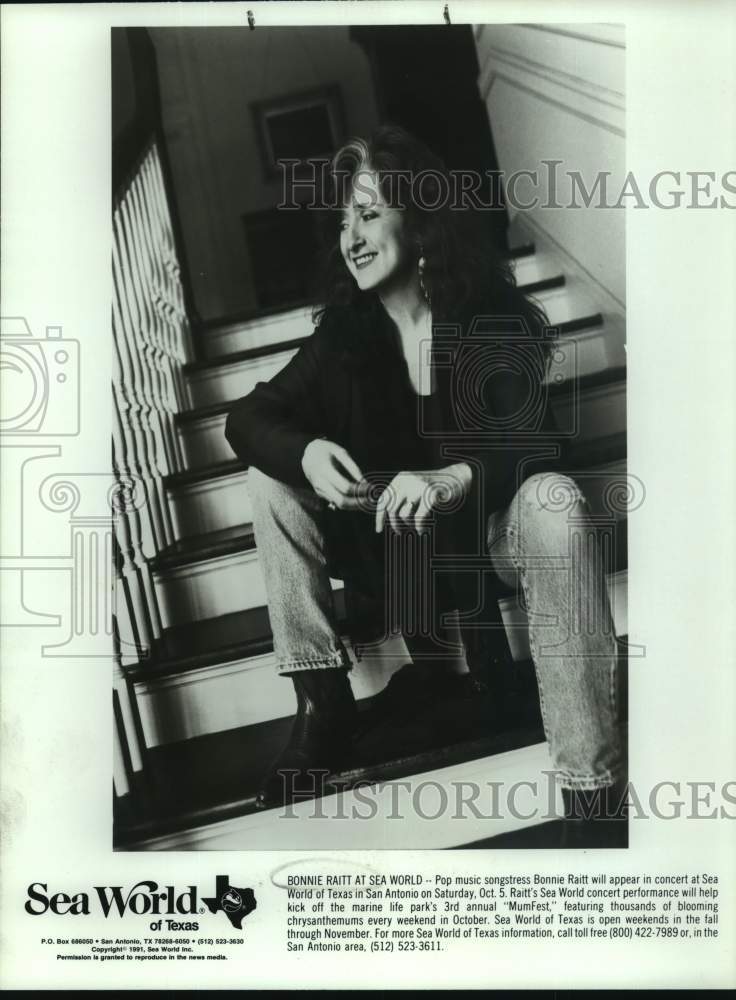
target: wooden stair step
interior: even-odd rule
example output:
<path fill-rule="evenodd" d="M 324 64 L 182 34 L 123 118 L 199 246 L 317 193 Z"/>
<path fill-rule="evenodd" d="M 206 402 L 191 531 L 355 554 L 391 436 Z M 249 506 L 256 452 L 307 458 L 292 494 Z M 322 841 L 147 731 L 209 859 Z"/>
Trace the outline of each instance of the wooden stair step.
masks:
<path fill-rule="evenodd" d="M 164 576 L 167 572 L 198 563 L 227 556 L 257 551 L 255 536 L 252 524 L 248 523 L 224 528 L 176 541 L 157 554 L 150 562 L 152 572 L 158 576 Z"/>
<path fill-rule="evenodd" d="M 519 285 L 519 290 L 526 295 L 532 295 L 536 296 L 543 292 L 550 291 L 553 289 L 562 288 L 567 284 L 564 275 L 560 274 L 544 278 L 540 278 L 536 280 Z"/>
<path fill-rule="evenodd" d="M 161 551 L 149 562 L 152 572 L 158 574 L 187 565 L 220 557 L 253 550 L 256 548 L 253 528 L 251 524 L 243 524 L 176 541 Z"/>
<path fill-rule="evenodd" d="M 178 426 L 184 427 L 198 421 L 226 415 L 236 399 L 218 401 L 202 406 L 197 406 L 181 411 L 175 415 L 175 421 Z M 561 337 L 578 332 L 600 328 L 603 324 L 603 317 L 601 313 L 592 313 L 573 319 L 567 320 L 559 325 L 559 333 Z M 281 345 L 276 345 L 273 349 L 264 353 L 277 353 Z"/>
<path fill-rule="evenodd" d="M 511 260 L 515 260 L 526 257 L 533 256 L 536 252 L 536 247 L 533 241 L 525 241 L 515 246 L 511 247 L 506 255 L 507 259 Z"/>
<path fill-rule="evenodd" d="M 281 307 L 257 310 L 209 320 L 200 325 L 200 338 L 208 359 L 224 358 L 231 354 L 242 350 L 259 349 L 267 345 L 275 345 L 286 342 L 295 337 L 303 338 L 305 330 L 311 331 L 312 301 L 285 310 Z M 509 259 L 514 260 L 534 256 L 534 243 L 527 242 L 509 253 Z"/>
<path fill-rule="evenodd" d="M 209 568 L 204 581 L 209 592 L 224 580 L 236 600 L 216 601 L 208 610 L 205 599 L 197 600 L 179 590 L 180 584 L 174 581 L 174 603 L 178 612 L 167 620 L 181 623 L 167 628 L 147 659 L 125 667 L 127 675 L 136 688 L 145 745 L 151 747 L 282 716 L 293 696 L 277 673 L 258 557 L 255 551 L 249 554 L 250 564 L 235 566 L 214 581 Z M 347 637 L 343 637 L 353 664 L 353 686 L 357 697 L 369 697 L 381 690 L 396 669 L 411 658 L 400 635 L 382 642 L 357 662 Z M 627 573 L 626 524 L 619 522 L 613 539 L 615 550 L 609 557 L 620 569 L 608 577 L 608 588 L 617 636 L 628 632 L 626 609 Z M 515 667 L 530 656 L 527 619 L 516 594 L 509 590 L 499 603 Z M 343 620 L 343 591 L 333 590 L 339 620 Z M 601 482 L 585 483 L 590 497 L 602 493 Z M 457 672 L 467 669 L 459 652 L 451 659 Z M 164 602 L 169 598 L 169 585 L 164 580 Z M 242 610 L 247 597 L 251 606 Z M 598 502 L 592 499 L 594 514 Z"/>
<path fill-rule="evenodd" d="M 526 288 L 533 283 L 542 279 L 562 275 L 562 271 L 557 261 L 547 257 L 543 257 L 536 253 L 515 258 L 511 261 L 517 286 Z"/>
<path fill-rule="evenodd" d="M 359 702 L 360 719 L 365 721 L 350 760 L 340 774 L 328 778 L 327 797 L 340 790 L 349 802 L 352 789 L 372 785 L 384 799 L 392 782 L 403 781 L 415 788 L 424 781 L 433 786 L 501 779 L 503 784 L 536 779 L 544 789 L 544 776 L 551 765 L 543 734 L 534 666 L 526 661 L 506 681 L 503 693 L 479 695 L 468 676 L 439 677 L 428 692 L 425 682 L 397 714 L 375 712 L 379 700 Z M 265 722 L 191 738 L 147 751 L 145 774 L 117 812 L 114 839 L 116 849 L 220 849 L 328 847 L 334 840 L 335 826 L 318 830 L 310 823 L 315 843 L 304 843 L 304 827 L 295 824 L 299 842 L 273 836 L 278 828 L 291 836 L 292 825 L 283 826 L 282 809 L 256 810 L 255 795 L 265 770 L 284 746 L 292 724 L 291 716 Z M 520 824 L 484 822 L 477 826 L 469 815 L 450 829 L 442 822 L 411 843 L 416 831 L 402 828 L 403 842 L 388 844 L 380 813 L 376 824 L 356 835 L 354 827 L 344 827 L 341 838 L 348 834 L 350 846 L 384 848 L 395 846 L 453 847 L 476 842 L 495 833 L 518 829 Z M 627 696 L 626 637 L 619 644 L 619 702 L 625 727 Z M 300 817 L 316 812 L 314 803 L 303 802 L 293 808 Z M 329 800 L 319 808 L 329 810 Z"/>
<path fill-rule="evenodd" d="M 230 327 L 236 324 L 255 323 L 279 317 L 286 313 L 291 313 L 307 307 L 311 307 L 314 303 L 305 301 L 301 304 L 292 305 L 285 310 L 283 306 L 273 306 L 253 309 L 202 321 L 199 328 L 202 333 L 212 333 L 224 327 Z M 510 248 L 501 258 L 512 261 L 526 257 L 533 256 L 536 251 L 534 241 L 525 240 Z"/>
<path fill-rule="evenodd" d="M 313 331 L 311 326 L 305 330 L 303 336 L 273 343 L 269 343 L 232 352 L 225 355 L 197 360 L 186 364 L 183 368 L 185 375 L 190 376 L 231 365 L 257 360 L 275 354 L 291 351 L 296 351 L 303 342 L 310 336 Z M 527 295 L 536 295 L 542 292 L 564 287 L 566 278 L 561 274 L 551 276 L 535 280 L 519 286 L 520 291 Z"/>
<path fill-rule="evenodd" d="M 236 459 L 167 478 L 167 485 L 173 496 L 175 522 L 180 539 L 157 556 L 151 565 L 159 575 L 182 565 L 253 549 L 249 495 L 247 485 L 247 466 Z M 565 470 L 577 476 L 584 491 L 591 485 L 598 489 L 604 480 L 626 476 L 625 458 L 626 434 L 621 433 L 593 442 L 585 442 L 571 447 L 566 457 Z"/>
<path fill-rule="evenodd" d="M 297 349 L 311 333 L 310 328 L 303 337 L 294 338 L 290 340 L 273 344 L 267 344 L 234 352 L 223 357 L 210 358 L 192 362 L 184 366 L 184 373 L 189 376 L 204 371 L 221 367 L 230 364 L 237 364 L 247 361 L 251 361 L 274 354 Z"/>
<path fill-rule="evenodd" d="M 165 488 L 171 492 L 176 492 L 203 483 L 211 482 L 241 473 L 247 473 L 248 465 L 237 458 L 183 471 L 166 476 L 163 481 Z M 571 469 L 585 469 L 594 463 L 601 464 L 624 459 L 626 455 L 626 433 L 618 433 L 592 444 L 573 446 L 569 457 Z"/>
<path fill-rule="evenodd" d="M 146 768 L 147 789 L 139 789 L 138 801 L 127 824 L 116 831 L 116 847 L 132 847 L 137 841 L 257 812 L 254 799 L 265 768 L 287 741 L 292 719 L 288 717 L 241 728 L 199 737 L 147 751 Z M 488 700 L 473 693 L 468 677 L 448 678 L 446 693 L 397 721 L 387 720 L 357 740 L 351 763 L 339 774 L 340 788 L 397 780 L 446 766 L 510 751 L 543 740 L 537 705 L 533 698 L 518 708 L 518 718 L 509 722 L 507 730 L 490 735 L 491 726 Z"/>
<path fill-rule="evenodd" d="M 621 364 L 609 364 L 604 368 L 581 374 L 576 378 L 566 377 L 572 363 L 568 358 L 552 374 L 552 381 L 548 383 L 553 407 L 558 419 L 560 433 L 570 440 L 571 445 L 609 436 L 625 429 L 625 366 Z M 235 457 L 225 437 L 225 423 L 233 402 L 220 402 L 203 409 L 180 414 L 177 419 L 188 466 L 194 468 L 230 460 Z"/>
<path fill-rule="evenodd" d="M 580 393 L 606 385 L 625 383 L 626 379 L 626 366 L 615 366 L 560 382 L 554 382 L 549 385 L 550 394 L 554 396 L 563 396 L 571 394 L 576 390 Z"/>
<path fill-rule="evenodd" d="M 213 665 L 249 658 L 272 650 L 273 646 L 267 606 L 260 606 L 216 617 L 169 627 L 152 646 L 148 658 L 126 668 L 126 675 L 130 680 L 147 682 Z"/>
<path fill-rule="evenodd" d="M 177 426 L 182 427 L 196 422 L 214 417 L 225 416 L 228 412 L 234 401 L 221 401 L 205 406 L 196 407 L 186 410 L 181 411 L 175 415 L 175 422 Z"/>
<path fill-rule="evenodd" d="M 195 495 L 174 508 L 178 532 L 183 537 L 152 560 L 155 585 L 160 600 L 164 626 L 171 626 L 189 620 L 200 620 L 225 614 L 240 608 L 251 608 L 265 603 L 265 591 L 261 568 L 250 519 L 250 503 L 247 488 L 247 475 L 239 470 L 227 487 L 196 487 L 209 490 L 205 496 Z M 567 469 L 580 477 L 584 492 L 590 486 L 599 492 L 604 479 L 625 475 L 625 469 L 595 468 L 580 469 L 580 463 L 574 460 L 575 454 L 584 455 L 599 467 L 604 462 L 616 461 L 625 440 L 625 434 L 614 433 L 599 443 L 583 439 L 572 450 Z M 596 423 L 618 426 L 621 422 L 621 410 L 625 397 L 617 387 L 624 383 L 615 383 L 613 396 L 605 378 L 597 376 L 588 381 L 596 411 L 602 417 Z M 218 526 L 212 510 L 219 503 L 229 526 Z M 568 397 L 553 393 L 553 399 L 562 398 L 562 406 L 568 410 L 567 421 L 575 409 Z M 617 534 L 617 545 L 624 545 L 624 535 L 621 529 Z M 339 588 L 341 584 L 334 582 L 332 587 Z"/>
<path fill-rule="evenodd" d="M 245 660 L 271 651 L 273 647 L 268 611 L 264 604 L 212 617 L 204 618 L 169 626 L 152 647 L 147 658 L 127 667 L 126 674 L 132 681 L 150 683 L 158 679 L 214 665 Z M 613 564 L 608 571 L 614 575 L 626 571 L 628 561 L 628 537 L 626 520 L 622 519 L 616 525 L 613 550 L 611 554 Z M 339 620 L 344 621 L 344 594 L 342 588 L 333 591 Z M 511 588 L 501 588 L 499 595 L 502 605 L 514 603 L 515 595 Z"/>
<path fill-rule="evenodd" d="M 252 524 L 242 524 L 232 527 L 219 529 L 179 540 L 161 551 L 151 561 L 151 569 L 157 579 L 165 581 L 171 573 L 184 570 L 212 560 L 220 560 L 229 556 L 239 557 L 246 553 L 254 555 L 255 563 L 259 563 L 255 535 Z M 626 519 L 617 522 L 616 539 L 617 552 L 615 571 L 626 567 Z M 213 581 L 209 581 L 207 586 L 217 586 Z M 243 593 L 242 600 L 247 600 L 247 596 Z M 255 571 L 260 574 L 259 566 Z"/>
<path fill-rule="evenodd" d="M 201 483 L 212 481 L 247 471 L 248 465 L 237 458 L 215 463 L 198 468 L 187 469 L 168 475 L 163 478 L 164 487 L 171 492 L 176 492 Z"/>
<path fill-rule="evenodd" d="M 574 317 L 563 319 L 567 333 L 562 333 L 555 345 L 547 381 L 551 382 L 560 374 L 567 378 L 625 362 L 624 329 L 615 326 L 610 317 L 604 324 L 601 314 L 574 310 L 564 303 L 557 303 L 557 313 L 562 306 L 568 314 L 575 311 Z M 293 347 L 282 351 L 272 352 L 255 359 L 238 360 L 239 356 L 229 356 L 219 365 L 192 374 L 189 379 L 189 407 L 194 410 L 201 410 L 212 405 L 238 399 L 250 392 L 258 383 L 271 381 L 296 356 L 297 348 Z M 561 277 L 538 282 L 537 287 L 541 288 L 565 279 Z"/>

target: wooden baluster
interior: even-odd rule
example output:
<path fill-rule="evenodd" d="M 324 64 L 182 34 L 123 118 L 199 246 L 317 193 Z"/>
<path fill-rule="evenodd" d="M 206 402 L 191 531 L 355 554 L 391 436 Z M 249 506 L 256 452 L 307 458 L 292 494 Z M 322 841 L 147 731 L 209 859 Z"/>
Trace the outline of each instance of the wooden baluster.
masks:
<path fill-rule="evenodd" d="M 131 781 L 134 773 L 143 771 L 145 750 L 143 743 L 135 698 L 122 667 L 117 626 L 113 631 L 114 666 L 113 671 L 113 784 L 116 795 L 121 796 L 132 792 Z"/>
<path fill-rule="evenodd" d="M 158 418 L 151 404 L 147 386 L 146 366 L 142 357 L 137 310 L 132 283 L 116 230 L 113 244 L 114 276 L 118 293 L 114 302 L 114 322 L 119 318 L 121 357 L 124 361 L 123 389 L 130 403 L 130 415 L 140 433 L 139 439 L 142 446 L 138 455 L 144 477 L 151 485 L 151 513 L 157 536 L 156 552 L 166 546 L 173 538 L 173 528 L 163 485 L 160 458 L 163 448 L 161 436 L 157 431 Z"/>
<path fill-rule="evenodd" d="M 162 298 L 167 310 L 168 321 L 172 329 L 172 354 L 182 365 L 193 357 L 189 335 L 189 323 L 183 301 L 183 294 L 178 269 L 173 280 L 166 262 L 172 257 L 171 227 L 164 193 L 156 188 L 160 175 L 156 172 L 157 152 L 154 148 L 146 159 L 141 171 L 140 178 L 146 193 L 146 203 L 156 255 Z M 162 207 L 166 216 L 162 218 Z"/>
<path fill-rule="evenodd" d="M 121 517 L 114 527 L 116 558 L 114 593 L 114 614 L 117 620 L 120 633 L 120 648 L 121 662 L 124 667 L 139 663 L 149 657 L 154 636 L 150 612 L 142 580 L 137 571 L 132 558 L 131 533 L 125 519 Z"/>
<path fill-rule="evenodd" d="M 163 239 L 151 189 L 151 175 L 147 159 L 139 177 L 141 197 L 140 203 L 148 240 L 153 282 L 153 304 L 161 323 L 168 365 L 167 373 L 171 381 L 173 413 L 189 406 L 189 398 L 181 366 L 188 359 L 183 348 L 181 330 L 185 317 L 179 313 L 176 302 L 169 295 L 168 278 L 163 261 L 164 247 L 161 243 Z"/>
<path fill-rule="evenodd" d="M 193 357 L 190 326 L 186 310 L 161 164 L 155 142 L 143 157 L 137 172 L 117 201 L 113 215 L 113 395 L 114 399 L 113 466 L 119 493 L 133 481 L 140 492 L 140 503 L 116 511 L 114 538 L 118 554 L 116 562 L 118 596 L 117 615 L 120 668 L 134 657 L 142 659 L 162 632 L 161 616 L 149 560 L 175 539 L 173 521 L 163 481 L 165 475 L 184 468 L 183 450 L 176 426 L 176 414 L 190 405 L 191 397 L 182 367 Z"/>
<path fill-rule="evenodd" d="M 167 377 L 166 366 L 170 347 L 165 341 L 160 311 L 156 306 L 158 294 L 152 270 L 152 251 L 148 239 L 148 234 L 141 205 L 141 191 L 140 178 L 136 178 L 132 183 L 126 200 L 135 248 L 135 256 L 141 295 L 145 307 L 146 333 L 149 344 L 156 399 L 156 407 L 161 417 L 172 462 L 176 463 L 176 449 L 171 439 L 169 421 L 169 416 L 172 410 L 172 393 Z M 172 471 L 177 467 L 170 465 L 167 471 Z"/>
<path fill-rule="evenodd" d="M 120 313 L 121 304 L 116 298 L 113 302 L 113 327 L 116 332 L 113 356 L 114 364 L 114 383 L 118 408 L 128 436 L 127 463 L 128 469 L 142 477 L 147 501 L 147 514 L 145 544 L 146 555 L 150 557 L 168 543 L 155 475 L 151 465 L 150 452 L 155 445 L 151 442 L 147 414 L 140 400 L 136 385 L 136 374 Z"/>
<path fill-rule="evenodd" d="M 157 350 L 152 333 L 152 321 L 141 268 L 141 252 L 135 230 L 130 196 L 126 196 L 119 208 L 122 237 L 121 247 L 123 264 L 135 305 L 136 321 L 134 327 L 136 346 L 142 362 L 143 387 L 144 397 L 150 411 L 151 428 L 156 439 L 155 467 L 161 476 L 175 470 L 175 464 L 170 453 L 170 445 L 164 430 L 162 415 L 164 408 L 157 365 Z"/>
<path fill-rule="evenodd" d="M 114 786 L 117 797 L 131 793 L 136 772 L 143 770 L 146 752 L 133 688 L 126 676 L 126 667 L 146 660 L 163 632 L 161 615 L 149 560 L 174 540 L 174 529 L 163 477 L 184 467 L 183 449 L 176 425 L 176 414 L 191 405 L 191 395 L 182 367 L 193 358 L 192 340 L 160 159 L 154 142 L 142 159 L 136 175 L 118 199 L 113 214 L 113 433 L 114 511 L 112 543 L 115 572 L 114 643 Z"/>
<path fill-rule="evenodd" d="M 142 533 L 142 548 L 147 556 L 152 556 L 167 542 L 161 523 L 158 494 L 147 456 L 148 445 L 144 421 L 140 418 L 143 412 L 135 390 L 135 375 L 120 313 L 119 302 L 116 297 L 113 301 L 113 387 L 115 407 L 118 414 L 125 444 L 121 451 L 121 460 L 123 471 L 141 478 L 145 499 L 145 515 Z"/>
<path fill-rule="evenodd" d="M 172 225 L 166 198 L 166 189 L 158 153 L 150 160 L 150 165 L 155 177 L 154 191 L 155 195 L 155 202 L 162 227 L 162 254 L 164 265 L 169 275 L 169 287 L 177 306 L 180 315 L 186 316 L 183 288 L 180 278 L 180 269 L 175 250 L 175 244 Z M 181 359 L 183 363 L 194 355 L 191 342 L 191 332 L 188 321 L 183 329 L 182 346 L 183 354 Z"/>
<path fill-rule="evenodd" d="M 144 536 L 143 523 L 148 517 L 148 503 L 145 480 L 130 467 L 124 425 L 117 402 L 119 394 L 116 390 L 113 426 L 113 467 L 118 487 L 118 497 L 125 501 L 130 495 L 130 502 L 119 504 L 115 514 L 114 529 L 120 551 L 121 577 L 126 589 L 121 596 L 126 597 L 130 608 L 131 622 L 135 632 L 133 639 L 141 648 L 141 658 L 162 631 L 161 617 L 149 563 L 144 553 Z"/>

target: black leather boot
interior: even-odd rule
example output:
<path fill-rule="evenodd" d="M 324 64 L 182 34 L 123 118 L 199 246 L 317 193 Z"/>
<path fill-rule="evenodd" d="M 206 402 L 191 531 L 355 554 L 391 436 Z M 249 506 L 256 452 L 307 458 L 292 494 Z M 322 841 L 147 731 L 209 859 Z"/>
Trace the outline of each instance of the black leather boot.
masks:
<path fill-rule="evenodd" d="M 411 726 L 426 710 L 464 696 L 469 688 L 468 677 L 447 670 L 439 663 L 417 663 L 412 662 L 404 665 L 392 675 L 387 685 L 371 699 L 369 706 L 360 713 L 359 734 L 364 735 L 385 726 L 398 727 Z"/>
<path fill-rule="evenodd" d="M 311 794 L 318 795 L 326 777 L 343 767 L 348 757 L 356 725 L 357 709 L 347 671 L 341 667 L 298 671 L 290 674 L 297 694 L 297 710 L 288 744 L 271 767 L 257 795 L 256 804 L 259 808 L 279 807 L 293 800 L 295 796 L 305 797 Z"/>
<path fill-rule="evenodd" d="M 576 849 L 619 848 L 628 847 L 628 820 L 626 808 L 626 789 L 619 784 L 593 790 L 576 790 L 562 789 L 565 817 L 562 827 L 561 847 Z"/>

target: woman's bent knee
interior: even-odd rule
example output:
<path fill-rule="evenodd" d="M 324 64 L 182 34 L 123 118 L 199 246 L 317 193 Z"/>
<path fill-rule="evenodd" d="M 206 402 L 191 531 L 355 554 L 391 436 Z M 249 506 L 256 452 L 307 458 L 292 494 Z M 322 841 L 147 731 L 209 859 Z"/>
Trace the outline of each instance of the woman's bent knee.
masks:
<path fill-rule="evenodd" d="M 530 545 L 535 548 L 540 546 L 546 550 L 551 546 L 555 549 L 559 544 L 566 550 L 569 544 L 569 534 L 571 527 L 580 525 L 585 517 L 587 508 L 586 501 L 577 484 L 571 477 L 555 472 L 534 474 L 523 482 L 515 497 L 514 524 L 520 542 L 525 548 Z"/>
<path fill-rule="evenodd" d="M 572 515 L 586 502 L 585 498 L 575 480 L 565 474 L 554 472 L 540 472 L 528 477 L 517 490 L 516 499 L 522 516 L 537 515 L 545 518 L 549 515 Z"/>
<path fill-rule="evenodd" d="M 278 481 L 268 476 L 255 467 L 250 466 L 248 470 L 248 491 L 251 496 L 258 494 L 258 496 L 265 495 L 272 491 L 278 485 Z"/>
<path fill-rule="evenodd" d="M 311 489 L 291 486 L 262 472 L 254 467 L 248 469 L 248 492 L 253 510 L 263 516 L 267 511 L 279 518 L 289 517 L 288 511 L 304 511 L 312 515 L 319 513 L 325 505 Z"/>
<path fill-rule="evenodd" d="M 298 493 L 302 492 L 277 479 L 271 477 L 251 465 L 248 470 L 248 491 L 251 498 L 257 498 L 278 503 L 284 501 Z"/>

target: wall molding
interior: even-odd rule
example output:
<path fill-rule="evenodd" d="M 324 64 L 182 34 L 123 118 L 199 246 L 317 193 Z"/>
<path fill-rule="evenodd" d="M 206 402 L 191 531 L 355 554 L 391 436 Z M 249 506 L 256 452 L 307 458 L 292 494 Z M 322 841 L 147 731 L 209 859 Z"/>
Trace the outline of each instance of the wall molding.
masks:
<path fill-rule="evenodd" d="M 518 90 L 529 94 L 550 105 L 573 114 L 580 119 L 604 129 L 621 138 L 625 138 L 625 131 L 601 118 L 582 111 L 570 103 L 554 99 L 530 86 L 519 81 L 507 74 L 496 72 L 493 79 L 501 79 Z M 491 88 L 490 86 L 483 96 L 487 98 Z"/>
<path fill-rule="evenodd" d="M 549 24 L 534 24 L 530 23 L 518 26 L 527 29 L 560 35 L 596 44 L 622 49 L 626 48 L 625 41 L 610 37 L 606 37 L 572 29 Z M 602 28 L 625 29 L 624 24 L 601 24 L 596 26 Z"/>
<path fill-rule="evenodd" d="M 545 63 L 541 63 L 496 45 L 485 45 L 486 52 L 493 53 L 499 61 L 507 63 L 515 68 L 526 71 L 547 81 L 619 110 L 625 110 L 625 95 L 621 92 L 595 83 L 577 75 L 571 74 Z"/>
<path fill-rule="evenodd" d="M 476 41 L 480 41 L 484 34 L 486 29 L 490 27 L 513 27 L 521 29 L 534 30 L 545 33 L 558 35 L 618 49 L 626 49 L 626 41 L 622 38 L 614 37 L 614 34 L 623 34 L 625 30 L 625 24 L 604 23 L 584 26 L 599 29 L 597 34 L 590 31 L 585 32 L 574 28 L 542 23 L 495 22 L 475 24 L 473 30 Z M 600 34 L 601 28 L 608 34 Z"/>
<path fill-rule="evenodd" d="M 571 87 L 567 82 L 540 73 L 519 62 L 515 62 L 503 56 L 497 56 L 495 49 L 491 52 L 501 64 L 506 66 L 511 73 L 498 69 L 492 57 L 487 60 L 479 80 L 479 88 L 482 100 L 487 104 L 494 84 L 499 78 L 510 86 L 535 98 L 622 138 L 626 135 L 623 124 L 616 124 L 625 118 L 625 107 L 610 101 L 605 101 L 592 92 L 587 93 L 580 89 Z M 543 79 L 556 96 L 544 92 L 536 87 L 537 79 Z M 608 117 L 602 117 L 606 108 L 611 109 Z M 534 78 L 524 80 L 521 75 Z M 514 70 L 521 76 L 513 75 Z M 613 95 L 615 91 L 605 91 Z"/>

